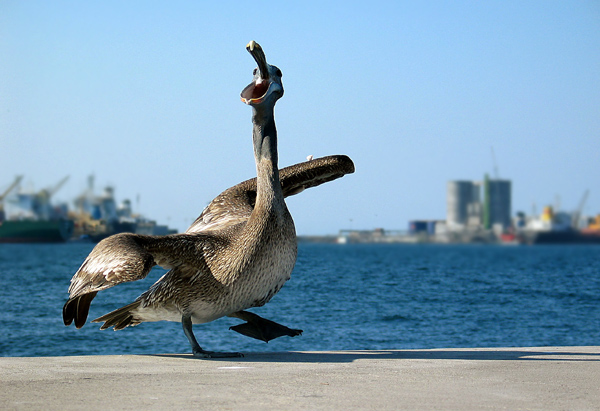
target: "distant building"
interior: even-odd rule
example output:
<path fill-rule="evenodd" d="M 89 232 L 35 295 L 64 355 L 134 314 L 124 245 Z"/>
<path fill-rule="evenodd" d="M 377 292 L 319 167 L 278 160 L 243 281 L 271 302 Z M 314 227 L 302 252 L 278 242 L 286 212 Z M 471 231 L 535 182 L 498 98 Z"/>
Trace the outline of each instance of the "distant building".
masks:
<path fill-rule="evenodd" d="M 483 182 L 458 180 L 448 182 L 447 189 L 447 228 L 454 231 L 469 228 L 482 228 L 503 231 L 511 226 L 511 180 L 489 179 L 486 174 Z"/>
<path fill-rule="evenodd" d="M 472 181 L 449 181 L 447 187 L 447 224 L 450 229 L 458 229 L 463 228 L 468 225 L 480 225 L 481 205 L 480 183 Z"/>
<path fill-rule="evenodd" d="M 484 183 L 484 197 L 483 220 L 484 229 L 496 229 L 496 226 L 501 231 L 506 229 L 511 226 L 511 180 L 492 180 L 485 176 Z"/>

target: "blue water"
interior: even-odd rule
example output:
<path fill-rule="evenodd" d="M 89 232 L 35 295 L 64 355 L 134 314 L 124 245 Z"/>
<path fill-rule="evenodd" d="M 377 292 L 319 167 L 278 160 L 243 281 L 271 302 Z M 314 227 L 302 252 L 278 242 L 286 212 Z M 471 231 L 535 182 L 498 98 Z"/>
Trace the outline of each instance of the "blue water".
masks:
<path fill-rule="evenodd" d="M 259 351 L 439 348 L 517 346 L 600 345 L 600 246 L 545 246 L 525 247 L 426 245 L 340 245 L 300 244 L 297 264 L 291 280 L 266 306 L 252 310 L 260 315 L 304 332 L 299 338 L 282 337 L 267 344 L 238 334 L 227 329 L 241 321 L 228 318 L 193 327 L 202 347 L 211 350 L 253 352 Z M 43 356 L 162 353 L 189 352 L 190 348 L 179 323 L 146 323 L 117 332 L 99 330 L 99 324 L 88 323 L 80 330 L 62 325 L 61 313 L 71 277 L 94 245 L 81 243 L 54 245 L 0 245 L 0 356 Z M 92 304 L 90 315 L 92 319 L 130 302 L 165 272 L 155 268 L 147 279 L 100 292 Z"/>

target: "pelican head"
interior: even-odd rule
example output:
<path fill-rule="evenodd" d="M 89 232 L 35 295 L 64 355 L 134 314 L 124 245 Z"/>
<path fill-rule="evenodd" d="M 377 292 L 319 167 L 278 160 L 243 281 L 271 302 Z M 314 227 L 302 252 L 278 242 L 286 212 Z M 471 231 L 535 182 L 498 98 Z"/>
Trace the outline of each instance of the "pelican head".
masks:
<path fill-rule="evenodd" d="M 259 44 L 254 41 L 250 41 L 246 47 L 248 51 L 256 61 L 258 65 L 253 74 L 254 75 L 252 83 L 245 87 L 241 93 L 241 100 L 246 104 L 253 106 L 259 106 L 265 103 L 269 102 L 274 105 L 277 100 L 283 96 L 284 91 L 281 79 L 282 75 L 280 69 L 267 63 L 264 52 Z"/>

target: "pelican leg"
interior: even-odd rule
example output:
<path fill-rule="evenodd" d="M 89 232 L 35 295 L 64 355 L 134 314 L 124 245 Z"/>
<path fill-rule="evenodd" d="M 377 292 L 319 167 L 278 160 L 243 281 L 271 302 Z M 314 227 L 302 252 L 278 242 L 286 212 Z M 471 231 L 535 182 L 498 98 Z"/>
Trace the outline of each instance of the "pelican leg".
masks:
<path fill-rule="evenodd" d="M 192 352 L 194 357 L 199 358 L 222 358 L 243 357 L 243 354 L 235 352 L 215 352 L 203 350 L 198 343 L 193 333 L 191 316 L 187 315 L 182 315 L 182 322 L 183 330 L 192 348 Z"/>
<path fill-rule="evenodd" d="M 243 335 L 267 342 L 273 339 L 283 336 L 287 336 L 294 337 L 302 334 L 303 330 L 291 329 L 285 326 L 259 316 L 253 313 L 245 311 L 239 311 L 229 315 L 229 317 L 238 318 L 248 322 L 233 326 L 229 328 Z"/>

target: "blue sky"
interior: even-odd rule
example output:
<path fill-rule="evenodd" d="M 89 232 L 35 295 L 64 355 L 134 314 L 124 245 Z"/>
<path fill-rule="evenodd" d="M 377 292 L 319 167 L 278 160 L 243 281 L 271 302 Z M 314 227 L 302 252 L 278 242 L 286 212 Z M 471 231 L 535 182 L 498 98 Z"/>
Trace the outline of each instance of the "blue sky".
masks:
<path fill-rule="evenodd" d="M 255 175 L 251 141 L 250 108 L 240 103 L 239 92 L 250 82 L 254 63 L 244 46 L 252 39 L 262 44 L 269 61 L 282 69 L 285 95 L 276 106 L 280 167 L 303 161 L 309 155 L 348 154 L 356 163 L 356 173 L 287 200 L 299 234 L 337 233 L 338 229 L 405 228 L 409 219 L 445 219 L 447 180 L 476 179 L 495 172 L 491 152 L 493 147 L 500 177 L 513 180 L 513 211 L 538 209 L 559 199 L 562 210 L 575 210 L 586 188 L 590 190 L 584 213 L 600 213 L 600 2 L 596 1 L 550 1 L 300 2 L 288 5 L 277 2 L 126 1 L 80 2 L 2 0 L 0 8 L 0 188 L 7 186 L 16 174 L 25 174 L 24 187 L 45 188 L 70 175 L 70 180 L 54 197 L 67 202 L 85 189 L 87 175 L 94 173 L 97 187 L 115 185 L 117 199 L 131 198 L 140 213 L 184 230 L 214 196 L 230 186 Z"/>

